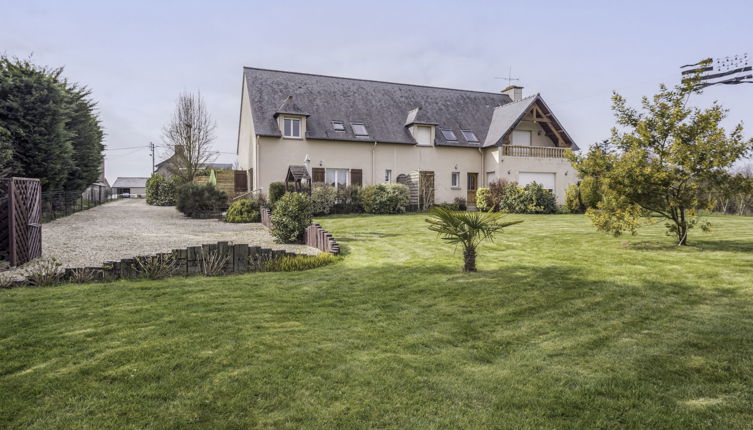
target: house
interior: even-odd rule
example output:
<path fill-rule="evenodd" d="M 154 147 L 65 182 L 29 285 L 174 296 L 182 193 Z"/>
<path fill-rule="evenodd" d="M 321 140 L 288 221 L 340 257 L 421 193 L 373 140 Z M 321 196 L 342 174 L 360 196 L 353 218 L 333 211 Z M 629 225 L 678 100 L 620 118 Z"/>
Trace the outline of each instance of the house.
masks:
<path fill-rule="evenodd" d="M 100 170 L 98 179 L 83 191 L 81 197 L 85 200 L 100 203 L 105 202 L 108 198 L 109 200 L 112 190 L 109 183 L 104 174 L 105 168 L 104 158 Z"/>
<path fill-rule="evenodd" d="M 175 153 L 168 158 L 155 165 L 155 172 L 153 173 L 158 173 L 168 178 L 172 177 L 174 174 L 174 160 L 176 157 Z M 218 170 L 223 169 L 233 169 L 233 165 L 229 163 L 205 163 L 200 166 L 201 169 L 214 169 Z"/>
<path fill-rule="evenodd" d="M 247 172 L 249 189 L 266 193 L 271 182 L 284 181 L 290 166 L 304 165 L 310 170 L 311 181 L 339 186 L 399 182 L 409 184 L 414 204 L 426 188 L 431 192 L 428 198 L 436 202 L 448 202 L 460 197 L 474 203 L 476 189 L 500 178 L 524 185 L 534 181 L 553 191 L 559 203 L 563 203 L 567 186 L 577 181 L 576 172 L 565 157 L 565 151 L 579 149 L 539 94 L 523 98 L 521 86 L 511 86 L 498 93 L 442 88 L 244 67 L 237 151 L 241 168 Z"/>
<path fill-rule="evenodd" d="M 146 181 L 149 179 L 145 177 L 118 177 L 113 184 L 112 187 L 113 194 L 122 197 L 144 197 L 146 193 Z"/>

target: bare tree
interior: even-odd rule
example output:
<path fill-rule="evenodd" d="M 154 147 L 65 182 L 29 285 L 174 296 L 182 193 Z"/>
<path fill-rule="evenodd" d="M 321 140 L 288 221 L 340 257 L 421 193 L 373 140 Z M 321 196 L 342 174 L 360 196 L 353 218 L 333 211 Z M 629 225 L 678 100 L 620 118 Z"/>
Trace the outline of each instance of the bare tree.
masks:
<path fill-rule="evenodd" d="M 202 166 L 216 158 L 217 154 L 210 148 L 214 138 L 214 132 L 216 125 L 208 111 L 200 93 L 193 94 L 185 92 L 180 95 L 176 104 L 176 109 L 171 120 L 163 129 L 163 140 L 165 148 L 172 154 L 172 160 L 168 168 L 172 174 L 187 182 L 191 182 Z"/>

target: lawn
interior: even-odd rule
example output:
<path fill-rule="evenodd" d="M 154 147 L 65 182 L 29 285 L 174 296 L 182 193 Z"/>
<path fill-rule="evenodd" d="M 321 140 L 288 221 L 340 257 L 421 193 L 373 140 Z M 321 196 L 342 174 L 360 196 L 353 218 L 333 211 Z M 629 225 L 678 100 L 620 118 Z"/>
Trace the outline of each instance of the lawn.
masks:
<path fill-rule="evenodd" d="M 753 416 L 753 218 L 713 217 L 714 233 L 692 232 L 690 248 L 676 248 L 658 224 L 643 230 L 639 236 L 618 238 L 595 232 L 583 215 L 509 216 L 526 222 L 507 229 L 494 244 L 480 248 L 479 273 L 463 274 L 461 253 L 443 244 L 427 230 L 424 216 L 339 216 L 320 219 L 342 244 L 346 255 L 335 265 L 299 273 L 264 273 L 224 278 L 192 278 L 0 291 L 0 428 L 514 428 L 715 428 L 750 428 Z"/>

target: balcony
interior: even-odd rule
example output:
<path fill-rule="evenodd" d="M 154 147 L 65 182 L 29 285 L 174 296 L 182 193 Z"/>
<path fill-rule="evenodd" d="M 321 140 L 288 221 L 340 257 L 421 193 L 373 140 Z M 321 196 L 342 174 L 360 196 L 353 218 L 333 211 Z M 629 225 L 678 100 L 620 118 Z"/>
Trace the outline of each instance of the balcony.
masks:
<path fill-rule="evenodd" d="M 555 158 L 564 158 L 564 153 L 567 148 L 532 146 L 522 146 L 502 145 L 502 156 L 519 157 Z"/>

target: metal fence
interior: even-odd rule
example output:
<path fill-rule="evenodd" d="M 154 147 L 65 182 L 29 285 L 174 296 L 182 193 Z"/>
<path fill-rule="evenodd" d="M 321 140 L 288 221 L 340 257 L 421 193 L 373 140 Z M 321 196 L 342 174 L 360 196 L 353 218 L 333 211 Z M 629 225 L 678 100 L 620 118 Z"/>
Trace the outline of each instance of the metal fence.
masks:
<path fill-rule="evenodd" d="M 106 202 L 112 198 L 112 190 L 108 187 L 92 186 L 83 191 L 72 191 L 46 192 L 42 193 L 42 221 L 46 222 L 78 212 L 98 206 Z"/>

